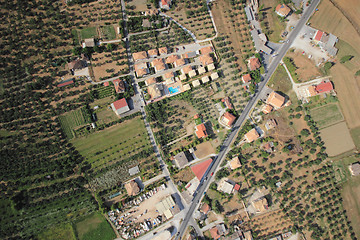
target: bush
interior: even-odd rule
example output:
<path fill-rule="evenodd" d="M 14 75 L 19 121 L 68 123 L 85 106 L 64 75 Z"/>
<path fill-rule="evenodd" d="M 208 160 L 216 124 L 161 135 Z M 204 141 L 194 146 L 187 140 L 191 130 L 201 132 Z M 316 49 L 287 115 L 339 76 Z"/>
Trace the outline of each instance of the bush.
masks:
<path fill-rule="evenodd" d="M 345 55 L 347 56 L 343 56 L 340 60 L 340 64 L 341 62 L 342 64 L 346 62 L 351 60 L 353 57 L 352 55 Z"/>

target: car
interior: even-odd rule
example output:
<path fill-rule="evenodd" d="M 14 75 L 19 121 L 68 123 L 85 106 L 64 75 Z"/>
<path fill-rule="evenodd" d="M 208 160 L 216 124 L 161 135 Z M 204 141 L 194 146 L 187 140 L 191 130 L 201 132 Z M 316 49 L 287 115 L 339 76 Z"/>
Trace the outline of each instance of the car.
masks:
<path fill-rule="evenodd" d="M 214 172 L 213 173 L 212 171 L 211 176 L 213 176 Z"/>

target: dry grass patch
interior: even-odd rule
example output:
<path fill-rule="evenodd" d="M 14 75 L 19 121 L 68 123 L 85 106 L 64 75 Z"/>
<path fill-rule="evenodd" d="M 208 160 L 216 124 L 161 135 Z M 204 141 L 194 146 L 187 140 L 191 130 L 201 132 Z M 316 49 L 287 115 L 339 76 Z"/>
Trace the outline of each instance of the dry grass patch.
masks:
<path fill-rule="evenodd" d="M 340 154 L 351 150 L 355 148 L 355 146 L 345 122 L 340 122 L 342 123 L 339 123 L 324 129 L 320 131 L 323 140 L 327 149 L 327 153 L 331 156 L 335 156 Z"/>
<path fill-rule="evenodd" d="M 296 72 L 298 77 L 299 82 L 303 82 L 322 76 L 321 72 L 320 71 L 316 66 L 314 62 L 305 55 L 301 55 L 301 51 L 296 51 L 294 52 L 288 52 L 287 56 L 293 59 L 294 63 L 297 68 Z"/>

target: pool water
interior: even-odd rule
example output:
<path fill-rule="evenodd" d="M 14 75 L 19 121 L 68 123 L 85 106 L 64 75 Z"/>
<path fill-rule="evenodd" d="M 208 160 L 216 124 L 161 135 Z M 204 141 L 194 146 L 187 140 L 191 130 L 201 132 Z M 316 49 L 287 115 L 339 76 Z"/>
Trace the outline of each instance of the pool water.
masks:
<path fill-rule="evenodd" d="M 171 94 L 176 93 L 180 91 L 180 87 L 175 88 L 171 87 L 168 88 L 168 89 L 170 93 Z"/>

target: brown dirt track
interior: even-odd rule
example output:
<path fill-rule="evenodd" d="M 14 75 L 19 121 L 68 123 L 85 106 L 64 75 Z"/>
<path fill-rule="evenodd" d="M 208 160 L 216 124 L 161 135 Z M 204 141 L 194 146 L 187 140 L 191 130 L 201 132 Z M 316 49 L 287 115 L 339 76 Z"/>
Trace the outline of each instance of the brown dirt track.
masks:
<path fill-rule="evenodd" d="M 360 125 L 360 84 L 354 76 L 355 72 L 360 69 L 360 59 L 357 57 L 360 52 L 360 36 L 358 32 L 355 28 L 360 22 L 360 17 L 356 14 L 360 11 L 356 10 L 360 7 L 360 1 L 352 0 L 349 1 L 339 0 L 334 1 L 337 5 L 341 7 L 342 12 L 331 3 L 330 0 L 323 0 L 319 6 L 319 10 L 310 20 L 312 26 L 334 34 L 342 40 L 346 41 L 357 53 L 351 54 L 355 56 L 351 61 L 351 66 L 338 63 L 331 69 L 331 72 L 335 86 L 345 118 L 348 124 L 349 128 L 354 128 Z M 342 49 L 339 49 L 339 55 L 341 54 Z M 346 14 L 347 18 L 342 14 Z M 338 56 L 338 60 L 342 57 Z"/>

